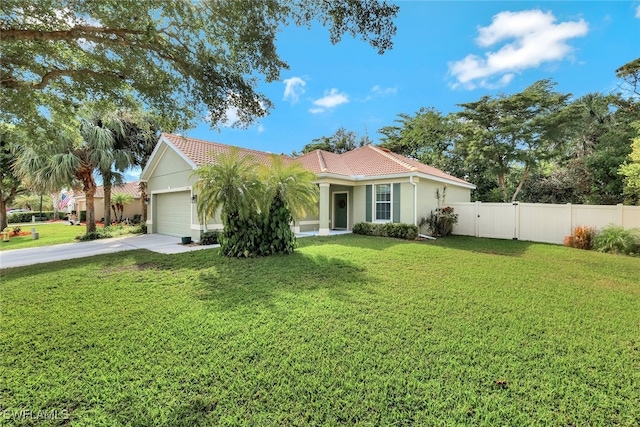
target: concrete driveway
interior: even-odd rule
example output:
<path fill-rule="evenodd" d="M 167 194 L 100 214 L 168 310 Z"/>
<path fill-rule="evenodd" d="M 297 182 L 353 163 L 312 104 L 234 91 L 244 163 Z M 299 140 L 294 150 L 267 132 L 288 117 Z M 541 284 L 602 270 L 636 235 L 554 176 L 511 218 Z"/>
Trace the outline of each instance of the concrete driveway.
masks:
<path fill-rule="evenodd" d="M 198 245 L 188 246 L 182 245 L 180 237 L 176 237 L 154 234 L 146 234 L 97 240 L 88 242 L 79 242 L 49 246 L 11 250 L 0 252 L 0 269 L 78 258 L 138 249 L 146 249 L 157 253 L 172 254 L 214 248 L 220 245 L 202 246 Z"/>

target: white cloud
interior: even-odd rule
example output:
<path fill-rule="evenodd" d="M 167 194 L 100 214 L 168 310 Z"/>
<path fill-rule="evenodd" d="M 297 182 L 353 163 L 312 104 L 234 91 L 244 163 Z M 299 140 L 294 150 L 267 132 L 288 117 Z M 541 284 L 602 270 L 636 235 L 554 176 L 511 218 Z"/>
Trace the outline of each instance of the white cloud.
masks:
<path fill-rule="evenodd" d="M 265 129 L 263 125 L 259 123 L 257 127 L 257 133 L 262 133 L 266 130 Z"/>
<path fill-rule="evenodd" d="M 347 94 L 343 92 L 339 92 L 337 88 L 332 88 L 329 92 L 325 91 L 325 96 L 312 102 L 317 107 L 313 107 L 308 111 L 314 114 L 321 113 L 328 109 L 332 109 L 337 106 L 349 102 L 349 98 Z"/>
<path fill-rule="evenodd" d="M 290 100 L 292 104 L 298 103 L 300 95 L 305 92 L 304 87 L 307 83 L 300 77 L 292 77 L 283 81 L 285 85 L 283 100 Z"/>
<path fill-rule="evenodd" d="M 223 127 L 231 127 L 236 124 L 239 120 L 239 110 L 237 107 L 229 106 L 225 111 L 223 120 L 221 120 L 220 125 Z"/>
<path fill-rule="evenodd" d="M 636 9 L 635 16 L 636 18 L 640 18 L 640 5 L 639 6 L 638 5 Z"/>
<path fill-rule="evenodd" d="M 372 100 L 376 98 L 390 96 L 397 94 L 397 87 L 392 87 L 382 88 L 379 84 L 372 87 L 369 95 L 364 99 L 365 102 Z"/>
<path fill-rule="evenodd" d="M 449 71 L 458 81 L 451 86 L 472 89 L 476 87 L 495 88 L 503 86 L 512 81 L 515 72 L 536 67 L 545 62 L 562 60 L 570 55 L 573 49 L 566 43 L 570 39 L 587 35 L 589 25 L 583 20 L 555 24 L 556 18 L 551 12 L 545 13 L 537 9 L 519 12 L 502 12 L 494 16 L 491 25 L 479 28 L 478 33 L 477 44 L 482 47 L 489 47 L 506 41 L 499 50 L 486 52 L 484 58 L 471 54 L 459 61 L 449 63 Z"/>

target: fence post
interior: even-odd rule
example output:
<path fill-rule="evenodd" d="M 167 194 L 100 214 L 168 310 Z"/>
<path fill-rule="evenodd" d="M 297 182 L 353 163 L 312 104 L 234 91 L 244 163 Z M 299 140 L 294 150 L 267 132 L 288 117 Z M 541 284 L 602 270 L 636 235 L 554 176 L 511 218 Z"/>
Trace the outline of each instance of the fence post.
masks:
<path fill-rule="evenodd" d="M 624 208 L 623 204 L 616 204 L 618 216 L 617 214 L 618 225 L 622 227 L 624 227 Z"/>
<path fill-rule="evenodd" d="M 565 235 L 570 237 L 573 233 L 573 225 L 572 220 L 573 222 L 572 209 L 572 205 L 571 203 L 567 203 L 568 221 L 567 220 L 568 226 L 568 230 L 566 234 Z"/>
<path fill-rule="evenodd" d="M 481 203 L 482 202 L 478 201 L 475 204 L 475 216 L 474 220 L 475 224 L 474 225 L 474 229 L 475 237 L 480 237 L 480 219 L 479 221 L 480 215 L 480 211 Z"/>
<path fill-rule="evenodd" d="M 512 240 L 519 240 L 520 232 L 520 207 L 519 202 L 511 202 L 514 207 L 514 228 Z"/>

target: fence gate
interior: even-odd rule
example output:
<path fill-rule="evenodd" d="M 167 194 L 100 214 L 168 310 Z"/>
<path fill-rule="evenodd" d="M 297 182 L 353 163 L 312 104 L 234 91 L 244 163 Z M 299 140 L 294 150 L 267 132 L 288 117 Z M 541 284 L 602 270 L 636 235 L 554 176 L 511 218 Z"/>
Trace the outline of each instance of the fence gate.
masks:
<path fill-rule="evenodd" d="M 565 236 L 570 235 L 575 226 L 592 226 L 600 229 L 608 225 L 613 224 L 628 228 L 640 227 L 640 206 L 609 205 L 605 206 L 588 205 L 523 203 L 518 202 L 510 203 L 455 202 L 447 204 L 455 209 L 455 213 L 459 215 L 459 222 L 454 226 L 453 234 L 502 239 L 513 239 L 562 244 Z"/>
<path fill-rule="evenodd" d="M 517 204 L 503 203 L 481 203 L 478 208 L 478 237 L 482 237 L 504 239 L 511 239 L 516 238 L 518 234 L 516 229 L 517 219 Z"/>

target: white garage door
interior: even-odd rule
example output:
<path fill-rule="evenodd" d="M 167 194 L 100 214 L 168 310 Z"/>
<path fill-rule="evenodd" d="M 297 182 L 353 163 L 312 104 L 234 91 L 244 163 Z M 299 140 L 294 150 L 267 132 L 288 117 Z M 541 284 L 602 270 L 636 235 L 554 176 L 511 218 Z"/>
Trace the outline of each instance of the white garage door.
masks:
<path fill-rule="evenodd" d="M 166 193 L 156 195 L 155 220 L 157 225 L 156 233 L 180 237 L 191 236 L 191 211 L 192 205 L 190 199 L 190 191 Z"/>

